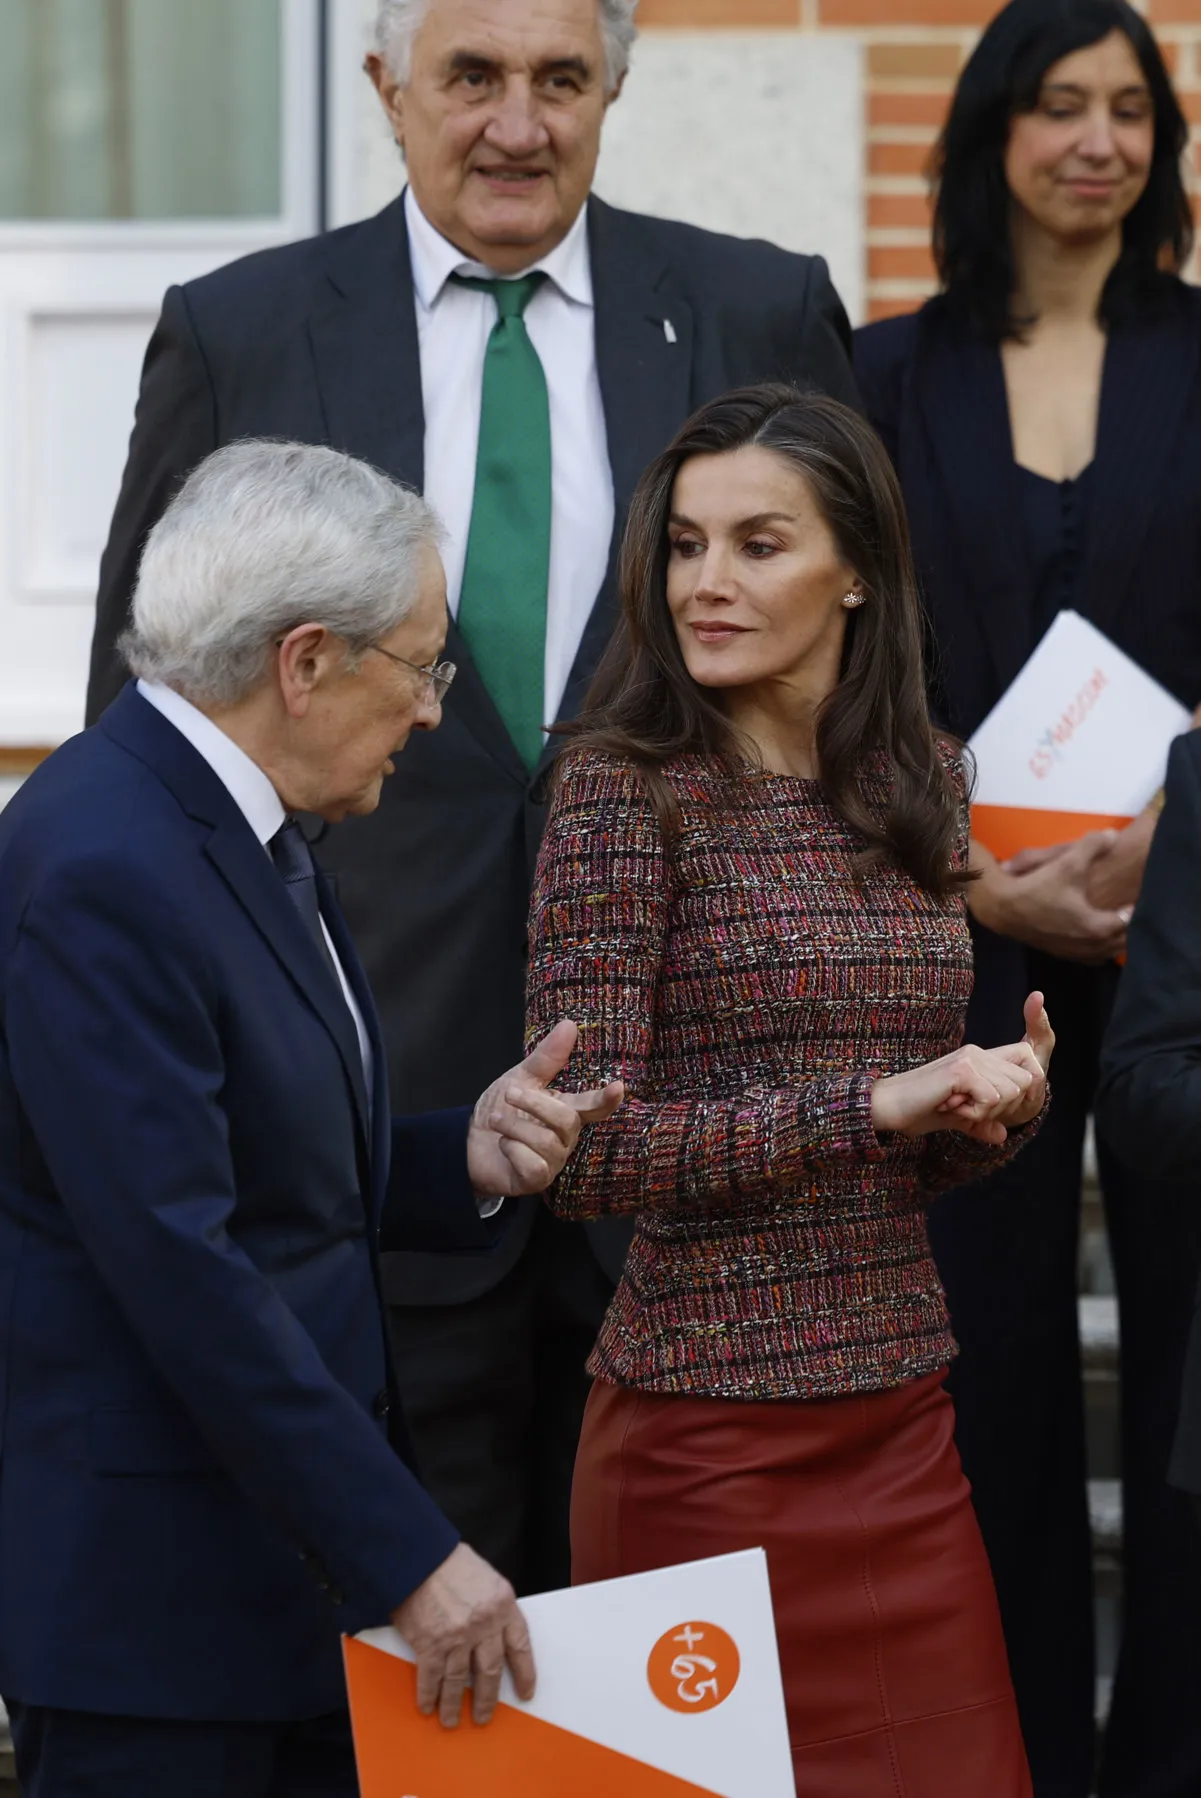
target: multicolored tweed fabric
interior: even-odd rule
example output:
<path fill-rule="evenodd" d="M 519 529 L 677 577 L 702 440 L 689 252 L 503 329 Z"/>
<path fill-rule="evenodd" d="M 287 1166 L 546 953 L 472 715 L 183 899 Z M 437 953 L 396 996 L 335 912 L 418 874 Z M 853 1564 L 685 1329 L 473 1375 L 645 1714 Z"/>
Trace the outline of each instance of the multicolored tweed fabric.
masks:
<path fill-rule="evenodd" d="M 531 1041 L 562 1017 L 578 1020 L 581 1038 L 566 1083 L 578 1090 L 617 1076 L 628 1082 L 628 1100 L 611 1121 L 585 1129 L 578 1149 L 548 1196 L 556 1213 L 574 1219 L 637 1213 L 637 1237 L 589 1366 L 597 1376 L 649 1391 L 753 1399 L 823 1398 L 890 1388 L 944 1366 L 955 1352 L 941 1287 L 928 1245 L 923 1207 L 937 1191 L 975 1177 L 1008 1159 L 1033 1126 L 996 1151 L 949 1132 L 921 1139 L 875 1135 L 870 1116 L 873 1078 L 933 1061 L 959 1044 L 972 983 L 972 953 L 962 897 L 934 898 L 891 864 L 853 875 L 862 842 L 830 810 L 819 782 L 776 775 L 753 776 L 732 808 L 715 769 L 701 757 L 681 757 L 666 769 L 681 806 L 682 832 L 669 851 L 636 771 L 615 759 L 580 749 L 566 754 L 542 849 L 532 911 L 528 1003 Z M 958 854 L 967 854 L 967 807 Z"/>

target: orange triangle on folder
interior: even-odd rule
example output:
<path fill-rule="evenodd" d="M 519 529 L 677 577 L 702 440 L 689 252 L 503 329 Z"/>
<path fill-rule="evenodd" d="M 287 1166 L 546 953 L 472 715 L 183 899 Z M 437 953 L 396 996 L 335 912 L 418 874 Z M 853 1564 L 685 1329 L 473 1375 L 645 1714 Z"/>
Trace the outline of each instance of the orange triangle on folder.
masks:
<path fill-rule="evenodd" d="M 502 1703 L 487 1728 L 476 1728 L 466 1712 L 457 1730 L 445 1731 L 435 1717 L 425 1717 L 416 1706 L 416 1670 L 411 1663 L 348 1637 L 343 1643 L 361 1798 L 464 1798 L 474 1793 L 503 1798 L 607 1798 L 619 1790 L 624 1798 L 715 1798 L 719 1795 Z"/>

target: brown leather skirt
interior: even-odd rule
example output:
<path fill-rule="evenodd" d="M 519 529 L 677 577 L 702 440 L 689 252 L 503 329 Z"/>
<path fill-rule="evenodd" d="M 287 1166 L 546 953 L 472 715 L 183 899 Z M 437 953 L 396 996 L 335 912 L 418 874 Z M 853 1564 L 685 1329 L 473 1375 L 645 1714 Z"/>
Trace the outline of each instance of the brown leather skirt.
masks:
<path fill-rule="evenodd" d="M 589 1400 L 576 1465 L 572 1504 L 573 1581 L 584 1583 L 761 1545 L 767 1552 L 798 1794 L 813 1798 L 1032 1798 L 990 1571 L 954 1443 L 952 1405 L 939 1372 L 889 1392 L 820 1402 L 748 1402 L 654 1395 L 596 1381 Z"/>

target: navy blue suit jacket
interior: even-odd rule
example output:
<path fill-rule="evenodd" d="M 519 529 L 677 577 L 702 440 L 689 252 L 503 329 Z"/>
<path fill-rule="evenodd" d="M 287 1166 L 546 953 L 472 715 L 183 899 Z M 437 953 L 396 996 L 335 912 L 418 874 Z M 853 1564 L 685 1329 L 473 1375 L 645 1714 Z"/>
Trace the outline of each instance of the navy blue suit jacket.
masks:
<path fill-rule="evenodd" d="M 183 736 L 129 686 L 94 727 L 49 758 L 0 817 L 0 1692 L 28 1703 L 154 1717 L 285 1720 L 328 1712 L 343 1700 L 339 1632 L 380 1623 L 450 1552 L 458 1538 L 406 1465 L 403 1426 L 391 1387 L 378 1273 L 378 1242 L 418 1249 L 485 1248 L 496 1232 L 478 1218 L 465 1167 L 466 1111 L 393 1122 L 381 1041 L 366 981 L 327 891 L 322 904 L 372 1037 L 376 1071 L 370 1107 L 349 1011 L 269 859 L 225 787 Z"/>

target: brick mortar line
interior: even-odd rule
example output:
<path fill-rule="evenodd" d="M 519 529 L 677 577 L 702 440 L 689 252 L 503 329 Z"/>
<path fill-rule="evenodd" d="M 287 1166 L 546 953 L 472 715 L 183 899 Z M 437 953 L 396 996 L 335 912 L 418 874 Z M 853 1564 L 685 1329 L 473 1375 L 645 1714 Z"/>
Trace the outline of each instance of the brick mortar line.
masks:
<path fill-rule="evenodd" d="M 869 226 L 867 230 L 867 241 L 870 248 L 915 248 L 928 249 L 930 242 L 930 230 L 922 227 Z"/>
<path fill-rule="evenodd" d="M 930 186 L 922 175 L 890 175 L 867 173 L 864 179 L 864 191 L 868 197 L 885 197 L 896 196 L 903 197 L 926 196 Z"/>
<path fill-rule="evenodd" d="M 867 281 L 864 292 L 869 305 L 873 301 L 895 301 L 912 302 L 914 310 L 937 291 L 936 284 L 917 281 L 905 281 L 894 279 L 877 279 Z"/>
<path fill-rule="evenodd" d="M 874 276 L 869 284 L 878 297 L 903 297 L 919 292 L 926 296 L 938 289 L 937 275 L 907 276 Z"/>
<path fill-rule="evenodd" d="M 866 83 L 866 90 L 869 95 L 889 95 L 948 98 L 953 94 L 956 84 L 953 78 L 908 78 L 885 76 L 874 76 L 869 73 Z"/>
<path fill-rule="evenodd" d="M 980 35 L 979 27 L 936 25 L 927 26 L 913 25 L 894 26 L 881 24 L 868 26 L 824 26 L 826 31 L 857 35 L 869 43 L 912 45 L 944 44 L 951 43 L 959 46 L 976 43 Z"/>
<path fill-rule="evenodd" d="M 938 135 L 938 127 L 930 126 L 895 124 L 867 126 L 865 130 L 865 140 L 868 145 L 891 144 L 910 144 L 924 147 L 933 145 Z"/>

